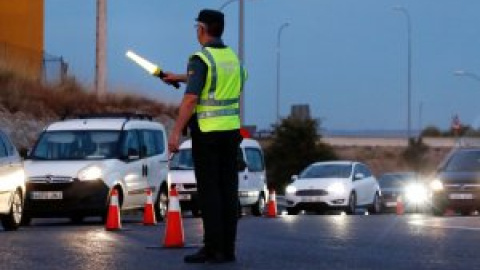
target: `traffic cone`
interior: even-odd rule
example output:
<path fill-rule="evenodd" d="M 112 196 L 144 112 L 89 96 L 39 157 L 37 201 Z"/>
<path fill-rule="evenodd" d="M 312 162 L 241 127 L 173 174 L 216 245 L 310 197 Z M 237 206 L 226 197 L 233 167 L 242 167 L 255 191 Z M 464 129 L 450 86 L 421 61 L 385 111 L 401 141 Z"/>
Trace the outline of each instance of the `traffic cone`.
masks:
<path fill-rule="evenodd" d="M 398 196 L 397 199 L 396 210 L 396 214 L 399 215 L 403 215 L 405 211 L 405 209 L 402 197 L 400 196 Z"/>
<path fill-rule="evenodd" d="M 118 193 L 117 189 L 113 189 L 111 193 L 110 200 L 110 202 L 107 214 L 107 218 L 105 226 L 106 230 L 113 231 L 122 229 L 121 228 L 120 211 L 119 206 Z"/>
<path fill-rule="evenodd" d="M 146 189 L 146 193 L 147 199 L 144 207 L 143 224 L 143 225 L 150 226 L 156 225 L 156 219 L 155 214 L 152 197 L 152 192 L 150 188 L 148 188 Z"/>
<path fill-rule="evenodd" d="M 177 248 L 184 247 L 185 243 L 184 242 L 184 237 L 180 205 L 178 197 L 178 193 L 175 187 L 173 187 L 170 192 L 169 205 L 167 215 L 165 235 L 164 242 L 164 248 Z"/>
<path fill-rule="evenodd" d="M 269 201 L 267 207 L 267 217 L 273 218 L 277 217 L 277 212 L 276 197 L 275 190 L 270 190 Z"/>

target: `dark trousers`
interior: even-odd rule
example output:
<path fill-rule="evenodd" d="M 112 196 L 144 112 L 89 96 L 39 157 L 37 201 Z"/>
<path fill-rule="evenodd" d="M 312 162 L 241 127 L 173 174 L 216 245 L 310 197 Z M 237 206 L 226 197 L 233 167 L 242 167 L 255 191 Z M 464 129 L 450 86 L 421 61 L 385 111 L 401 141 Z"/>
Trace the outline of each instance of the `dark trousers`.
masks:
<path fill-rule="evenodd" d="M 204 242 L 206 250 L 213 252 L 234 253 L 236 236 L 238 213 L 238 182 L 237 153 L 241 139 L 238 129 L 233 131 L 211 132 L 206 133 L 198 132 L 192 132 L 192 151 L 194 162 L 200 208 L 202 214 L 204 233 Z"/>

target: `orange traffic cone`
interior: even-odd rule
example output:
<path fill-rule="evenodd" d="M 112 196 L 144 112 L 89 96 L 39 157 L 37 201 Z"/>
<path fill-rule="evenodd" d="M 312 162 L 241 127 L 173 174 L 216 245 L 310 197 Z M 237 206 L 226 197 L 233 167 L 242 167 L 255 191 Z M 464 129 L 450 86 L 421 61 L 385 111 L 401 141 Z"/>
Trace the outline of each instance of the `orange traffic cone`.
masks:
<path fill-rule="evenodd" d="M 117 189 L 113 189 L 112 193 L 111 191 L 110 203 L 107 214 L 107 218 L 105 226 L 106 230 L 112 231 L 121 229 L 120 211 L 119 207 L 118 194 Z"/>
<path fill-rule="evenodd" d="M 147 200 L 144 207 L 143 224 L 144 225 L 151 226 L 156 225 L 156 219 L 155 214 L 152 197 L 152 192 L 150 188 L 147 188 L 146 191 Z"/>
<path fill-rule="evenodd" d="M 270 190 L 269 201 L 267 207 L 267 217 L 271 217 L 272 218 L 277 217 L 277 212 L 276 197 L 275 190 Z"/>
<path fill-rule="evenodd" d="M 164 247 L 169 248 L 175 248 L 184 247 L 185 243 L 184 242 L 184 237 L 180 205 L 178 197 L 178 193 L 175 187 L 172 187 L 170 194 L 168 211 L 167 215 L 165 235 L 164 243 Z"/>
<path fill-rule="evenodd" d="M 399 215 L 403 215 L 405 211 L 405 209 L 402 197 L 400 196 L 398 196 L 397 199 L 396 210 L 396 214 Z"/>

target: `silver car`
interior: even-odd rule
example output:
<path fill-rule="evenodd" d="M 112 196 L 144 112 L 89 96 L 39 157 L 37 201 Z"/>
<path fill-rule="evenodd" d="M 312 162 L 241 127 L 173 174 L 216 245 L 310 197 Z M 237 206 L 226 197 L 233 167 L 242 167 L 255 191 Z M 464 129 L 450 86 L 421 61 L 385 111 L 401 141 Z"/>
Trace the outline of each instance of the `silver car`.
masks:
<path fill-rule="evenodd" d="M 22 219 L 24 201 L 25 187 L 25 176 L 21 159 L 15 147 L 5 133 L 0 130 L 0 219 L 4 229 L 8 231 L 15 230 L 19 227 Z"/>

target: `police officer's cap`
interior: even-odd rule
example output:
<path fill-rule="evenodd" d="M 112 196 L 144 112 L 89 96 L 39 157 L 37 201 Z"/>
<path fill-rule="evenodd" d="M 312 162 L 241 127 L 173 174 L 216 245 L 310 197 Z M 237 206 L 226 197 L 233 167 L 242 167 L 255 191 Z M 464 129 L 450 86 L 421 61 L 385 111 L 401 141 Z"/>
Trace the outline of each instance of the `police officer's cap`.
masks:
<path fill-rule="evenodd" d="M 224 24 L 224 15 L 222 12 L 215 10 L 208 9 L 204 9 L 199 12 L 197 19 L 196 17 L 196 22 L 199 22 L 203 23 L 208 26 L 215 25 L 217 25 L 223 28 Z"/>

